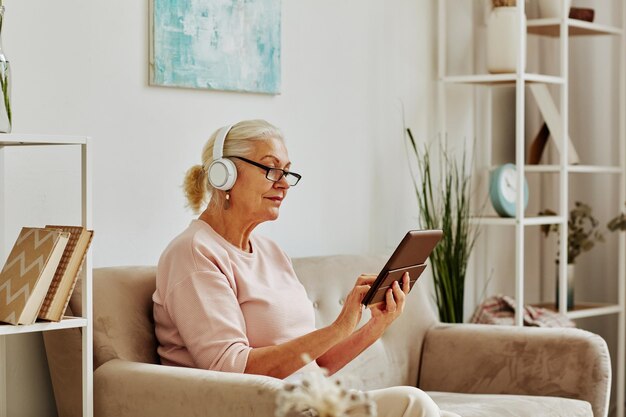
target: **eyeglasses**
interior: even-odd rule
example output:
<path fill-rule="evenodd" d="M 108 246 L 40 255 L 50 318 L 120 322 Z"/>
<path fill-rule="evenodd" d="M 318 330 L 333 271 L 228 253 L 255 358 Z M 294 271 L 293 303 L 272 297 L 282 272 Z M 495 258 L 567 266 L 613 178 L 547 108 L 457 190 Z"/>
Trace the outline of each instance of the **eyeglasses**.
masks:
<path fill-rule="evenodd" d="M 230 157 L 232 158 L 236 158 L 250 164 L 260 168 L 266 171 L 266 178 L 272 182 L 276 182 L 280 181 L 284 176 L 289 186 L 294 186 L 298 183 L 302 175 L 282 169 L 269 167 L 253 161 L 243 157 L 235 156 Z"/>

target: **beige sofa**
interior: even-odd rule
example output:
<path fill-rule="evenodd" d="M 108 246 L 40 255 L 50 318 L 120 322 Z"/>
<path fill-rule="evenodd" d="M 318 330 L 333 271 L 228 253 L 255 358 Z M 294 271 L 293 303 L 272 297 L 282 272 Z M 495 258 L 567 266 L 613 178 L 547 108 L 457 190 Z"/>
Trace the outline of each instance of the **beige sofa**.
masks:
<path fill-rule="evenodd" d="M 406 311 L 380 340 L 337 374 L 354 387 L 366 390 L 396 385 L 415 385 L 428 392 L 442 408 L 465 417 L 484 416 L 603 416 L 607 414 L 611 375 L 609 354 L 605 342 L 600 337 L 578 329 L 515 328 L 477 325 L 442 325 L 437 320 L 422 281 L 411 293 Z M 116 267 L 96 269 L 94 273 L 94 397 L 95 417 L 248 416 L 273 416 L 276 392 L 283 386 L 283 381 L 268 377 L 225 373 L 159 365 L 153 325 L 151 296 L 155 287 L 155 267 Z M 345 296 L 360 273 L 377 271 L 385 259 L 363 256 L 329 256 L 293 260 L 294 267 L 315 306 L 318 327 L 326 325 L 336 318 Z"/>

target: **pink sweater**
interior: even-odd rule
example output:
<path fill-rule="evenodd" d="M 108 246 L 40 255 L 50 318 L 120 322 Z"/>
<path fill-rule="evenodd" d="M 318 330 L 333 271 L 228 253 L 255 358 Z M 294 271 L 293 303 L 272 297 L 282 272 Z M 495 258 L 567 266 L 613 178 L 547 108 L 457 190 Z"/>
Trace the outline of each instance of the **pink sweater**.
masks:
<path fill-rule="evenodd" d="M 159 342 L 158 352 L 163 364 L 183 366 L 222 371 L 244 373 L 250 349 L 280 344 L 315 330 L 314 310 L 304 288 L 298 280 L 288 257 L 273 241 L 259 236 L 251 235 L 252 254 L 245 252 L 228 242 L 203 221 L 194 219 L 189 227 L 172 241 L 161 256 L 157 269 L 156 290 L 153 295 L 156 335 Z"/>

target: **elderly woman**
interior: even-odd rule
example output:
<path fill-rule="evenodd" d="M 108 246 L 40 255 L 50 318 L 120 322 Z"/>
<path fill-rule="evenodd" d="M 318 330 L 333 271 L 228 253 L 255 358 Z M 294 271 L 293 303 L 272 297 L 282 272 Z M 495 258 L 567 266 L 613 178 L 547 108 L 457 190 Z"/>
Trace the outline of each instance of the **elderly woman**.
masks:
<path fill-rule="evenodd" d="M 315 328 L 314 309 L 296 275 L 289 258 L 274 241 L 253 233 L 255 227 L 266 221 L 276 220 L 289 188 L 297 185 L 301 177 L 293 172 L 282 134 L 277 128 L 262 120 L 250 120 L 220 129 L 211 136 L 202 151 L 202 165 L 193 166 L 186 175 L 185 190 L 190 207 L 198 212 L 208 203 L 198 218 L 170 243 L 163 253 L 158 264 L 156 290 L 153 296 L 158 352 L 163 364 L 191 367 L 220 371 L 266 375 L 282 379 L 321 366 L 334 374 L 377 340 L 402 312 L 409 288 L 406 274 L 401 288 L 397 283 L 386 293 L 386 302 L 371 308 L 371 319 L 356 331 L 362 312 L 361 300 L 375 277 L 362 275 L 358 277 L 337 318 L 329 327 Z M 439 408 L 425 393 L 414 387 L 394 387 L 368 392 L 377 405 L 379 416 L 440 416 Z M 305 355 L 313 360 L 305 365 L 302 359 Z"/>

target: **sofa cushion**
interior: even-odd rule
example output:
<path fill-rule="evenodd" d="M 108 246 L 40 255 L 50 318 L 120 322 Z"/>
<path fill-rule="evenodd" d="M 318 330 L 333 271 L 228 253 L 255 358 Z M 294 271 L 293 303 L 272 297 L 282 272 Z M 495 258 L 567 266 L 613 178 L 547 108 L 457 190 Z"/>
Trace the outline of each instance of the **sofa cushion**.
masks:
<path fill-rule="evenodd" d="M 538 416 L 547 417 L 593 417 L 591 405 L 585 401 L 555 397 L 514 395 L 468 394 L 438 392 L 427 392 L 441 409 L 458 414 L 463 417 L 534 417 Z"/>

